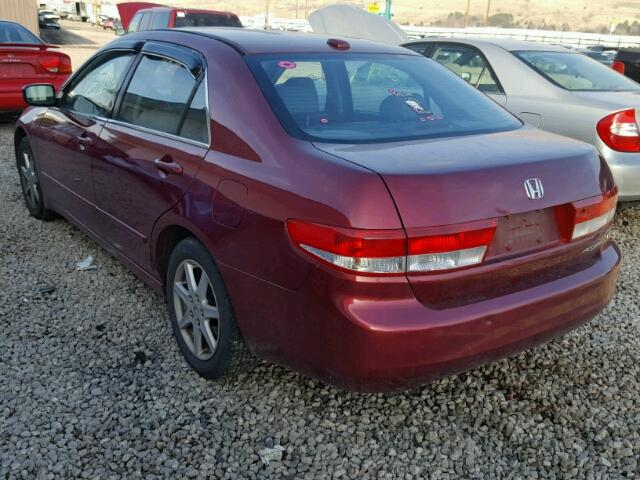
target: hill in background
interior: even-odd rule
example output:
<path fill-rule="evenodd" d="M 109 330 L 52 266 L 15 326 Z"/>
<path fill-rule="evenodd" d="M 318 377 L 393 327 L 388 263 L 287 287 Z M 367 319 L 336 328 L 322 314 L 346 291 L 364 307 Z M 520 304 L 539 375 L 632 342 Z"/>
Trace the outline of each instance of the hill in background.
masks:
<path fill-rule="evenodd" d="M 491 25 L 504 27 L 541 28 L 560 30 L 589 31 L 609 34 L 610 25 L 618 25 L 618 34 L 640 34 L 640 0 L 497 0 L 492 0 L 491 17 Z M 393 9 L 396 22 L 403 24 L 443 26 L 463 26 L 466 0 L 393 0 Z M 167 0 L 171 5 L 222 10 L 230 10 L 242 15 L 250 16 L 265 13 L 266 0 Z M 295 18 L 305 18 L 305 13 L 338 2 L 323 0 L 269 0 L 271 16 Z M 483 26 L 487 0 L 472 0 L 470 19 L 470 26 Z M 338 3 L 349 3 L 364 7 L 368 1 L 352 1 L 346 0 Z M 379 1 L 382 8 L 385 1 Z"/>

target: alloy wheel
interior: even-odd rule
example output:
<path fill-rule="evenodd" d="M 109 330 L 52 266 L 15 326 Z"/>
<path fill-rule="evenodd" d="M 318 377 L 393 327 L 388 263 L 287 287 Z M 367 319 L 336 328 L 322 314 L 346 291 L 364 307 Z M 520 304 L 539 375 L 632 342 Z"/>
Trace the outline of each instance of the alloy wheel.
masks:
<path fill-rule="evenodd" d="M 40 192 L 37 175 L 35 170 L 35 166 L 33 160 L 28 152 L 22 152 L 22 160 L 19 171 L 19 174 L 26 200 L 30 209 L 37 209 L 40 201 Z"/>
<path fill-rule="evenodd" d="M 195 260 L 188 259 L 181 262 L 176 271 L 173 285 L 174 305 L 177 323 L 185 343 L 193 355 L 203 361 L 210 359 L 216 353 L 220 331 L 219 313 L 218 306 L 211 282 L 203 268 Z"/>

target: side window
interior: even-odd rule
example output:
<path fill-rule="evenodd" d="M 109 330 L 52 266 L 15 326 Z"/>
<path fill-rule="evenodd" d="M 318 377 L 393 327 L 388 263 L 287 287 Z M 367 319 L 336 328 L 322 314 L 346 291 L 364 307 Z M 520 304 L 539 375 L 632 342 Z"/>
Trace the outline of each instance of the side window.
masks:
<path fill-rule="evenodd" d="M 121 82 L 133 57 L 132 53 L 125 54 L 119 53 L 118 55 L 98 64 L 95 68 L 91 66 L 76 79 L 71 84 L 65 91 L 60 104 L 61 108 L 70 110 L 87 115 L 106 116 L 111 111 Z"/>
<path fill-rule="evenodd" d="M 191 94 L 197 81 L 184 66 L 176 62 L 163 58 L 152 56 L 144 56 L 140 62 L 127 88 L 118 114 L 117 119 L 134 125 L 172 134 L 178 134 L 178 129 Z"/>
<path fill-rule="evenodd" d="M 459 46 L 450 45 L 437 47 L 432 56 L 434 60 L 440 63 L 472 85 L 485 93 L 503 93 L 496 79 L 484 58 L 478 51 L 473 48 Z"/>
<path fill-rule="evenodd" d="M 203 143 L 209 143 L 208 122 L 209 122 L 206 105 L 207 100 L 206 97 L 205 81 L 203 79 L 200 84 L 188 109 L 185 116 L 179 135 L 183 137 Z"/>
<path fill-rule="evenodd" d="M 128 28 L 128 32 L 130 33 L 137 32 L 139 29 L 142 18 L 143 13 L 137 13 L 131 20 Z"/>
<path fill-rule="evenodd" d="M 139 27 L 139 31 L 144 31 L 149 29 L 150 27 L 151 19 L 154 13 L 150 12 L 145 12 L 142 16 Z"/>
<path fill-rule="evenodd" d="M 425 43 L 421 43 L 423 44 L 415 44 L 403 45 L 407 48 L 411 50 L 426 56 L 428 55 L 431 49 L 433 44 Z"/>
<path fill-rule="evenodd" d="M 169 23 L 170 12 L 167 11 L 156 12 L 153 18 L 150 29 L 160 29 L 168 27 Z"/>

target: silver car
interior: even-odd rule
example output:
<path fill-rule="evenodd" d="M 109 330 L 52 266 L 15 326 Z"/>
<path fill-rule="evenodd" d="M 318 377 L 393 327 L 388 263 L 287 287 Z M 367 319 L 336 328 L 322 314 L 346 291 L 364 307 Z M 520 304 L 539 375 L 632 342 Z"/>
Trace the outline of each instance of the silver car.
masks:
<path fill-rule="evenodd" d="M 500 39 L 439 38 L 414 41 L 403 45 L 442 64 L 505 107 L 524 121 L 545 130 L 584 141 L 596 146 L 611 168 L 620 191 L 620 200 L 627 201 L 640 199 L 640 101 L 640 85 L 596 61 L 580 53 L 563 47 L 531 42 Z"/>

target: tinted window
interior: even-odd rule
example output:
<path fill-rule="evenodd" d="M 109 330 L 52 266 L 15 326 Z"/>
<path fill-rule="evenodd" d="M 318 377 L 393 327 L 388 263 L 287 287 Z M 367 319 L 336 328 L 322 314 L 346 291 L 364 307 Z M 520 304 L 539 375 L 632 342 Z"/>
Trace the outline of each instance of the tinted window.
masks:
<path fill-rule="evenodd" d="M 127 89 L 119 112 L 118 119 L 131 124 L 167 133 L 177 134 L 179 126 L 196 81 L 189 71 L 181 64 L 160 57 L 144 56 L 136 70 Z"/>
<path fill-rule="evenodd" d="M 176 14 L 176 18 L 174 24 L 175 28 L 188 27 L 216 27 L 220 26 L 229 27 L 243 27 L 237 15 L 220 13 L 221 14 L 211 13 L 195 13 L 179 11 Z"/>
<path fill-rule="evenodd" d="M 139 29 L 142 18 L 142 13 L 137 13 L 131 20 L 128 28 L 128 32 L 137 32 Z"/>
<path fill-rule="evenodd" d="M 472 85 L 485 93 L 503 93 L 496 79 L 484 58 L 476 49 L 460 46 L 449 45 L 436 48 L 432 56 L 433 59 L 440 63 Z"/>
<path fill-rule="evenodd" d="M 142 18 L 139 27 L 139 31 L 144 31 L 149 29 L 149 27 L 153 13 L 151 12 L 147 12 L 142 15 Z"/>
<path fill-rule="evenodd" d="M 39 44 L 44 43 L 37 37 L 25 28 L 20 25 L 8 22 L 0 22 L 0 43 L 16 43 Z"/>
<path fill-rule="evenodd" d="M 602 64 L 580 53 L 564 52 L 524 51 L 513 53 L 540 74 L 561 87 L 569 90 L 586 91 L 640 91 L 640 85 Z"/>
<path fill-rule="evenodd" d="M 82 114 L 102 116 L 108 115 L 112 108 L 121 82 L 134 54 L 120 54 L 105 61 L 94 67 L 91 65 L 81 73 L 65 91 L 61 104 L 61 108 L 66 108 Z"/>
<path fill-rule="evenodd" d="M 159 12 L 154 15 L 152 23 L 150 29 L 156 29 L 167 28 L 169 24 L 169 20 L 170 12 L 166 11 L 167 12 Z"/>
<path fill-rule="evenodd" d="M 199 86 L 196 92 L 184 119 L 180 132 L 180 136 L 203 143 L 209 143 L 208 122 L 206 103 L 206 92 L 204 80 L 202 81 Z"/>
<path fill-rule="evenodd" d="M 258 81 L 263 92 L 283 125 L 291 135 L 309 140 L 313 139 L 346 143 L 392 141 L 494 132 L 519 128 L 522 124 L 510 114 L 456 76 L 425 58 L 413 55 L 345 54 L 329 54 L 276 56 L 272 55 L 258 55 L 245 57 Z M 288 79 L 281 83 L 280 78 L 286 74 Z"/>

